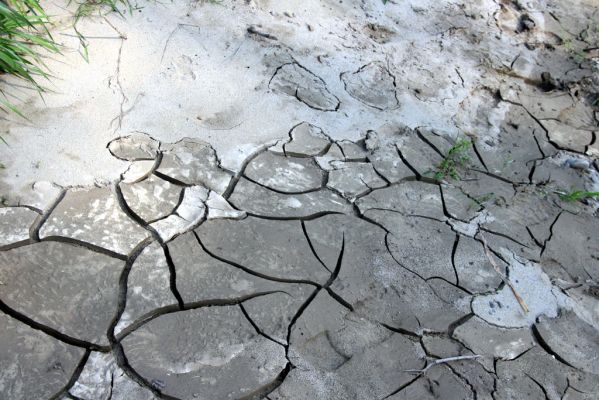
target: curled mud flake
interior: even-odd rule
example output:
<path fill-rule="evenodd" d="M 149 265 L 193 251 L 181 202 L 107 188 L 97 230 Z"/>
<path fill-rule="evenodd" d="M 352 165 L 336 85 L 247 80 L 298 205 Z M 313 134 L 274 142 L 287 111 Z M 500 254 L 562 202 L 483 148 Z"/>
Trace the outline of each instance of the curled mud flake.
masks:
<path fill-rule="evenodd" d="M 309 70 L 296 62 L 292 62 L 279 67 L 274 74 L 269 83 L 269 87 L 282 92 L 297 99 L 311 108 L 322 111 L 336 111 L 340 104 L 339 99 L 329 91 L 326 84 L 323 79 L 319 77 Z"/>
<path fill-rule="evenodd" d="M 156 158 L 160 144 L 160 143 L 145 133 L 140 132 L 136 132 L 132 134 L 112 140 L 108 145 L 108 149 L 113 156 L 126 161 L 148 160 L 152 160 Z"/>
<path fill-rule="evenodd" d="M 371 107 L 381 110 L 391 110 L 399 107 L 399 102 L 396 95 L 395 78 L 389 71 L 387 67 L 379 63 L 371 63 L 362 67 L 354 73 L 346 72 L 341 75 L 341 79 L 345 86 L 346 91 L 355 99 Z"/>

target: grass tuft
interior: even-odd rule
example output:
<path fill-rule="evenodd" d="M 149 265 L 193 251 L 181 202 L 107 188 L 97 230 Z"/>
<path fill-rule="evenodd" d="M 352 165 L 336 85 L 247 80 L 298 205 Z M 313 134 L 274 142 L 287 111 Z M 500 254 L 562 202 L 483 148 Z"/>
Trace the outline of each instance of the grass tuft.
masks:
<path fill-rule="evenodd" d="M 38 83 L 40 78 L 49 78 L 48 70 L 39 51 L 41 49 L 54 53 L 59 53 L 59 48 L 47 29 L 48 17 L 40 5 L 38 0 L 0 0 L 0 73 L 13 75 L 27 82 L 30 86 L 41 94 L 46 89 Z M 8 99 L 8 94 L 1 90 L 2 95 L 0 102 L 0 109 L 13 112 L 25 118 L 21 111 Z"/>
<path fill-rule="evenodd" d="M 589 198 L 594 198 L 599 197 L 599 192 L 594 192 L 577 190 L 573 190 L 569 192 L 558 192 L 560 199 L 567 202 L 573 202 L 583 200 Z"/>
<path fill-rule="evenodd" d="M 449 177 L 456 180 L 460 180 L 460 176 L 458 172 L 458 168 L 464 167 L 466 163 L 470 160 L 470 156 L 467 153 L 472 144 L 471 140 L 463 138 L 456 141 L 456 142 L 449 150 L 444 160 L 440 164 L 436 166 L 436 170 L 434 173 L 434 178 L 440 181 Z"/>

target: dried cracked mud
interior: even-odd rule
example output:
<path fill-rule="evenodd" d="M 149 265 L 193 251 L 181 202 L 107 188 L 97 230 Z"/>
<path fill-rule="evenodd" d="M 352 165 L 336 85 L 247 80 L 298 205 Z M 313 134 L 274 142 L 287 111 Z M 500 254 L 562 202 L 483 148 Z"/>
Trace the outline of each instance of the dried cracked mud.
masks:
<path fill-rule="evenodd" d="M 105 155 L 125 165 L 115 180 L 84 185 L 38 182 L 0 209 L 0 398 L 5 399 L 145 400 L 158 399 L 238 399 L 305 400 L 309 399 L 586 400 L 599 398 L 599 201 L 567 202 L 558 193 L 564 189 L 597 190 L 597 112 L 588 99 L 593 72 L 556 50 L 565 29 L 580 30 L 582 17 L 598 14 L 591 2 L 481 2 L 419 5 L 389 2 L 380 15 L 363 2 L 349 2 L 374 21 L 359 29 L 351 24 L 346 28 L 361 54 L 373 49 L 388 51 L 406 44 L 390 22 L 392 13 L 430 19 L 451 8 L 451 16 L 430 26 L 443 54 L 454 48 L 494 46 L 477 68 L 491 75 L 465 76 L 458 68 L 470 59 L 452 59 L 452 78 L 442 74 L 444 65 L 397 64 L 394 58 L 365 60 L 338 74 L 333 84 L 299 60 L 307 55 L 282 43 L 290 34 L 252 24 L 245 35 L 270 53 L 263 94 L 328 117 L 301 119 L 245 153 L 235 168 L 226 165 L 213 144 L 193 136 L 170 141 L 140 131 L 118 134 L 104 145 Z M 327 125 L 329 117 L 357 109 L 386 118 L 418 101 L 442 105 L 459 97 L 453 125 L 473 142 L 456 179 L 434 175 L 463 136 L 452 131 L 388 120 L 352 138 Z M 464 23 L 480 33 L 463 36 Z M 236 7 L 261 7 L 252 1 Z"/>

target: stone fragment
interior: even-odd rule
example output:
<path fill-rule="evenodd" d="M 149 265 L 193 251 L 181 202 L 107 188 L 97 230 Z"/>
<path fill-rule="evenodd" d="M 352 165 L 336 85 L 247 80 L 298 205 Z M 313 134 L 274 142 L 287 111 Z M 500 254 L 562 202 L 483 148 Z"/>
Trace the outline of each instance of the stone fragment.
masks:
<path fill-rule="evenodd" d="M 185 138 L 176 143 L 163 146 L 163 151 L 164 155 L 161 163 L 157 170 L 157 172 L 188 185 L 200 185 L 212 190 L 222 195 L 226 190 L 232 177 L 231 173 L 221 168 L 219 160 L 214 149 L 207 143 L 187 138 Z"/>
<path fill-rule="evenodd" d="M 284 193 L 293 193 L 310 191 L 318 189 L 323 185 L 324 173 L 321 169 L 317 167 L 313 160 L 306 158 L 297 158 L 280 156 L 268 151 L 260 154 L 249 163 L 243 174 L 249 179 L 272 190 Z"/>
<path fill-rule="evenodd" d="M 292 129 L 289 135 L 291 139 L 289 142 L 283 145 L 284 151 L 287 156 L 298 157 L 308 157 L 320 155 L 327 151 L 331 143 L 329 137 L 318 127 L 306 122 L 303 122 Z"/>
<path fill-rule="evenodd" d="M 111 353 L 106 354 L 102 353 L 92 352 L 77 380 L 69 391 L 70 395 L 80 399 L 107 400 L 157 400 L 158 398 L 148 389 L 131 380 L 121 368 L 116 363 Z"/>
<path fill-rule="evenodd" d="M 329 271 L 313 256 L 308 242 L 303 233 L 301 221 L 276 221 L 252 217 L 240 221 L 228 220 L 218 220 L 208 221 L 196 230 L 203 244 L 209 252 L 250 269 L 256 273 L 281 279 L 307 280 L 324 284 L 328 279 L 335 264 L 328 266 Z M 341 246 L 336 249 L 337 257 Z"/>
<path fill-rule="evenodd" d="M 351 206 L 349 202 L 329 189 L 322 189 L 317 191 L 299 194 L 287 195 L 275 192 L 260 186 L 242 178 L 238 183 L 234 191 L 229 200 L 237 209 L 243 210 L 248 213 L 262 216 L 280 218 L 295 218 L 312 216 L 327 212 L 351 213 Z"/>
<path fill-rule="evenodd" d="M 0 312 L 0 335 L 2 342 L 0 349 L 0 390 L 4 399 L 44 399 L 51 398 L 62 390 L 67 384 L 84 354 L 84 349 L 71 346 L 59 341 L 12 318 Z"/>
<path fill-rule="evenodd" d="M 444 221 L 445 217 L 443 210 L 443 202 L 439 186 L 437 185 L 415 181 L 406 181 L 383 189 L 374 191 L 368 195 L 358 200 L 357 204 L 362 214 L 372 209 L 387 210 L 400 213 L 404 215 L 414 215 L 428 217 Z"/>
<path fill-rule="evenodd" d="M 327 186 L 342 194 L 347 199 L 352 200 L 368 192 L 368 191 L 386 186 L 386 182 L 376 173 L 371 164 L 359 162 L 346 162 L 344 163 L 339 163 L 336 168 L 330 171 Z"/>
<path fill-rule="evenodd" d="M 165 395 L 189 399 L 201 396 L 212 399 L 239 398 L 250 394 L 273 381 L 286 365 L 285 348 L 257 334 L 238 306 L 217 306 L 178 312 L 164 315 L 152 320 L 135 331 L 122 341 L 125 354 L 130 364 L 136 371 Z M 179 329 L 173 330 L 173 325 Z"/>
<path fill-rule="evenodd" d="M 296 62 L 293 62 L 283 65 L 278 68 L 269 83 L 269 88 L 282 92 L 292 97 L 312 108 L 322 111 L 336 111 L 340 104 L 339 99 L 329 91 L 324 80 Z"/>
<path fill-rule="evenodd" d="M 208 208 L 208 213 L 207 220 L 216 219 L 242 219 L 246 217 L 246 212 L 234 209 L 223 197 L 215 192 L 211 191 L 205 204 Z"/>
<path fill-rule="evenodd" d="M 158 243 L 154 242 L 143 250 L 134 262 L 128 275 L 127 284 L 126 306 L 115 329 L 115 335 L 125 327 L 146 313 L 156 309 L 167 305 L 176 304 L 177 302 L 170 289 L 170 273 L 163 249 Z"/>
<path fill-rule="evenodd" d="M 345 89 L 352 97 L 368 106 L 381 110 L 389 110 L 399 108 L 399 102 L 397 98 L 395 84 L 395 78 L 383 64 L 379 63 L 371 63 L 363 66 L 355 72 L 346 72 L 341 75 L 341 79 L 345 85 Z"/>
<path fill-rule="evenodd" d="M 163 241 L 168 242 L 173 238 L 188 231 L 201 223 L 206 214 L 206 209 L 205 202 L 208 196 L 208 190 L 201 186 L 193 186 L 185 188 L 182 201 L 176 209 L 174 213 L 163 219 L 156 221 L 150 225 L 159 235 Z"/>
<path fill-rule="evenodd" d="M 122 211 L 115 196 L 109 187 L 101 188 L 84 189 L 78 190 L 73 189 L 68 191 L 63 199 L 54 210 L 40 231 L 40 238 L 55 236 L 71 238 L 82 241 L 122 254 L 126 255 L 138 244 L 149 236 L 148 232 L 133 221 Z"/>
<path fill-rule="evenodd" d="M 473 317 L 456 328 L 453 333 L 453 337 L 463 343 L 475 353 L 482 356 L 493 365 L 493 359 L 511 360 L 528 350 L 536 344 L 529 328 L 511 329 L 504 329 L 490 325 L 477 317 Z"/>
<path fill-rule="evenodd" d="M 107 146 L 112 155 L 117 158 L 127 161 L 146 160 L 152 160 L 156 158 L 159 147 L 159 142 L 155 140 L 145 133 L 139 132 L 135 132 L 130 135 L 118 138 L 111 141 Z"/>
<path fill-rule="evenodd" d="M 4 207 L 0 209 L 0 249 L 6 246 L 29 240 L 29 229 L 39 215 L 35 212 L 25 207 Z"/>
<path fill-rule="evenodd" d="M 0 291 L 0 297 L 8 306 L 40 323 L 72 337 L 96 343 L 107 344 L 106 332 L 115 314 L 119 289 L 119 279 L 124 265 L 123 261 L 70 244 L 57 242 L 41 242 L 6 251 L 0 253 Z"/>
<path fill-rule="evenodd" d="M 561 303 L 562 296 L 539 265 L 526 260 L 519 259 L 511 252 L 503 251 L 501 256 L 509 262 L 509 271 L 508 278 L 516 291 L 526 304 L 529 311 L 525 313 L 512 291 L 507 285 L 493 294 L 475 297 L 472 303 L 472 310 L 477 316 L 491 324 L 509 328 L 528 327 L 535 323 L 536 319 L 543 314 L 552 318 L 557 316 L 558 309 Z"/>
<path fill-rule="evenodd" d="M 154 221 L 165 217 L 172 213 L 179 202 L 181 195 L 182 188 L 177 186 L 152 174 L 150 177 L 140 182 L 131 184 L 121 183 L 119 185 L 125 200 L 130 209 L 145 221 Z"/>
<path fill-rule="evenodd" d="M 599 331 L 580 319 L 572 312 L 566 311 L 562 311 L 558 317 L 552 319 L 544 317 L 539 318 L 536 328 L 543 340 L 555 353 L 569 364 L 586 372 L 599 375 Z"/>

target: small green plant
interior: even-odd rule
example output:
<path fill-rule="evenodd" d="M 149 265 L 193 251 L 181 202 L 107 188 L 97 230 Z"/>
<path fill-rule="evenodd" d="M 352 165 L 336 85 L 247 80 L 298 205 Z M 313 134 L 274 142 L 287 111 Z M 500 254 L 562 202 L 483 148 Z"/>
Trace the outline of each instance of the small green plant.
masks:
<path fill-rule="evenodd" d="M 487 207 L 487 205 L 497 200 L 495 193 L 491 192 L 481 195 L 482 196 L 477 196 L 471 197 L 471 204 L 468 206 L 468 210 L 475 208 L 483 209 Z"/>
<path fill-rule="evenodd" d="M 48 31 L 46 25 L 49 21 L 47 16 L 37 0 L 8 0 L 0 2 L 0 73 L 13 75 L 25 81 L 40 94 L 46 90 L 38 83 L 39 78 L 49 78 L 48 70 L 43 60 L 43 56 L 39 50 L 44 49 L 52 53 L 59 53 L 59 48 Z M 10 94 L 1 90 L 2 97 L 0 101 L 0 108 L 4 111 L 10 110 L 24 118 L 25 117 L 9 98 Z"/>
<path fill-rule="evenodd" d="M 436 170 L 433 175 L 436 180 L 442 180 L 448 177 L 459 180 L 460 176 L 457 169 L 463 167 L 470 160 L 470 156 L 468 155 L 468 151 L 472 144 L 471 140 L 463 138 L 457 140 L 453 146 L 449 150 L 445 158 L 440 164 L 436 166 Z"/>
<path fill-rule="evenodd" d="M 588 198 L 592 198 L 599 197 L 599 192 L 594 192 L 577 190 L 573 190 L 569 192 L 559 191 L 557 192 L 561 200 L 568 202 L 573 202 L 582 200 Z"/>

